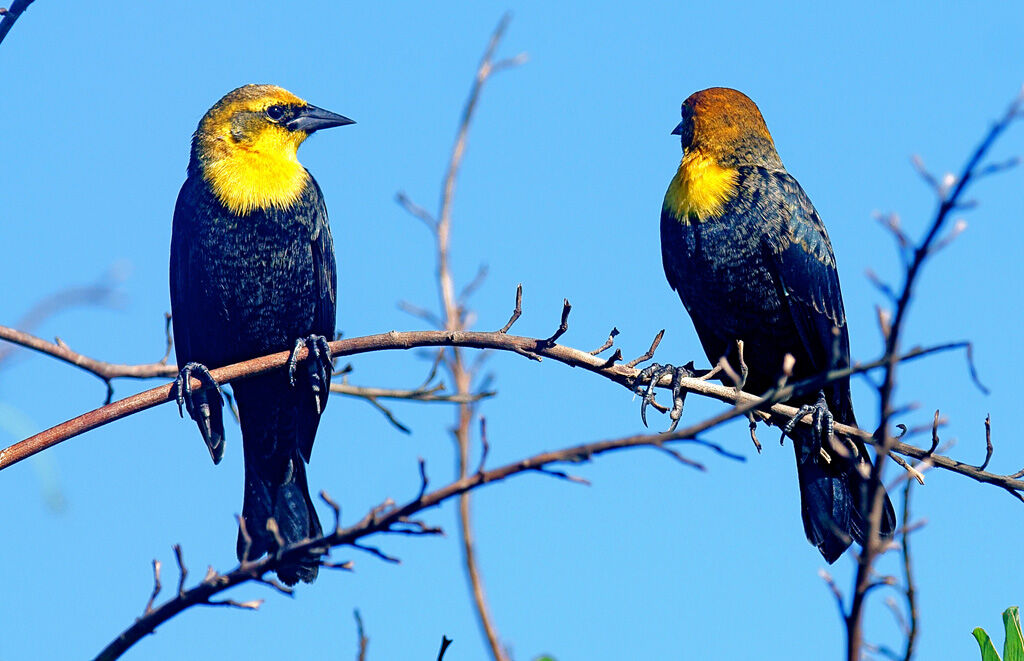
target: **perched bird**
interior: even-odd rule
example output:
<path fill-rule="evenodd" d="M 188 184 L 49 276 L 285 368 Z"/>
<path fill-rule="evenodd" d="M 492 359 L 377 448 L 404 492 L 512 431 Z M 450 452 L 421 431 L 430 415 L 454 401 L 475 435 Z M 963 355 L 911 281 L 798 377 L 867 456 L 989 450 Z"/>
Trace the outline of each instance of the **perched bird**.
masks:
<path fill-rule="evenodd" d="M 217 464 L 224 454 L 224 430 L 220 392 L 207 370 L 273 352 L 294 350 L 288 372 L 279 370 L 232 384 L 242 431 L 245 471 L 245 494 L 237 546 L 238 559 L 254 560 L 266 552 L 321 534 L 321 527 L 308 491 L 305 469 L 330 386 L 331 362 L 327 339 L 335 334 L 336 270 L 333 243 L 322 193 L 313 176 L 297 161 L 296 150 L 309 135 L 320 129 L 351 124 L 352 120 L 310 104 L 278 86 L 248 84 L 227 94 L 204 115 L 193 137 L 187 176 L 178 196 L 173 219 L 170 259 L 170 288 L 174 341 L 180 373 L 177 382 L 179 409 L 184 401 Z M 311 561 L 278 567 L 278 576 L 288 585 L 315 580 L 319 564 Z M 303 345 L 310 349 L 305 371 L 296 369 L 295 354 Z M 210 387 L 192 391 L 189 385 L 192 375 Z"/>
<path fill-rule="evenodd" d="M 825 227 L 801 186 L 785 169 L 759 109 L 747 96 L 733 89 L 713 88 L 694 93 L 682 105 L 682 120 L 672 133 L 681 137 L 683 158 L 665 196 L 661 216 L 662 263 L 668 280 L 689 313 L 708 359 L 715 365 L 724 355 L 738 374 L 744 365 L 749 371 L 743 389 L 758 395 L 773 387 L 782 373 L 785 354 L 794 356 L 793 381 L 850 365 L 848 332 L 835 259 Z M 855 540 L 862 545 L 868 535 L 871 505 L 866 468 L 871 468 L 862 440 L 849 438 L 859 451 L 842 453 L 827 445 L 832 461 L 828 463 L 818 451 L 831 438 L 833 420 L 856 426 L 848 377 L 829 383 L 819 395 L 790 400 L 814 413 L 814 427 L 792 423 L 786 428 L 795 448 L 804 527 L 807 538 L 831 564 Z M 886 538 L 893 534 L 896 517 L 886 494 L 879 533 Z M 678 377 L 686 369 L 654 365 L 645 374 L 659 378 L 668 371 Z M 743 362 L 739 360 L 736 341 L 743 341 Z"/>

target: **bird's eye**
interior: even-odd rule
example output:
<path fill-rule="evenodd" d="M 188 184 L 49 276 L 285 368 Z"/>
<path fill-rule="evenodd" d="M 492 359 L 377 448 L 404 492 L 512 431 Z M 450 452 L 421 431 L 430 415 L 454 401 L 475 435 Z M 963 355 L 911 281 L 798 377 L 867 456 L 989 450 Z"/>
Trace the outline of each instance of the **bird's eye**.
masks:
<path fill-rule="evenodd" d="M 285 110 L 283 106 L 278 105 L 274 105 L 267 108 L 265 112 L 268 118 L 273 121 L 277 121 L 281 119 L 285 114 Z"/>

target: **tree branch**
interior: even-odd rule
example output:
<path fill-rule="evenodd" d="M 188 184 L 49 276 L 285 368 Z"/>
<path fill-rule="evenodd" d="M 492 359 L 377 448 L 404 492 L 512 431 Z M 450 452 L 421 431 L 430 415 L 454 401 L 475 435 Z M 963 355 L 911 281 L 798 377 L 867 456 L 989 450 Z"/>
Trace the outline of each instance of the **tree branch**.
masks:
<path fill-rule="evenodd" d="M 485 83 L 500 68 L 494 64 L 494 56 L 512 16 L 506 13 L 499 22 L 492 35 L 480 62 L 464 108 L 442 187 L 442 193 L 438 221 L 433 227 L 437 248 L 437 268 L 438 288 L 443 317 L 443 327 L 449 331 L 463 331 L 468 326 L 463 301 L 482 281 L 484 271 L 479 272 L 476 278 L 465 287 L 461 296 L 457 297 L 450 265 L 450 242 L 452 207 L 459 170 L 465 153 L 471 122 Z M 501 644 L 499 635 L 488 608 L 481 575 L 475 557 L 469 496 L 468 491 L 459 497 L 459 519 L 464 561 L 477 616 L 495 661 L 509 661 Z M 457 474 L 461 479 L 467 476 L 470 457 L 470 430 L 475 414 L 474 403 L 465 401 L 457 405 L 456 422 L 453 432 L 457 448 Z M 445 363 L 455 385 L 455 391 L 460 396 L 470 396 L 474 372 L 466 366 L 461 352 L 457 346 L 451 350 L 451 359 Z M 418 207 L 408 202 L 405 207 L 414 212 Z"/>
<path fill-rule="evenodd" d="M 14 0 L 10 8 L 3 9 L 0 13 L 4 18 L 0 22 L 0 44 L 2 42 L 22 13 L 24 13 L 34 0 Z"/>
<path fill-rule="evenodd" d="M 506 351 L 534 358 L 544 357 L 597 374 L 632 391 L 644 383 L 637 381 L 639 370 L 621 365 L 611 365 L 588 352 L 560 345 L 538 348 L 544 339 L 517 336 L 499 332 L 443 331 L 392 332 L 333 341 L 329 345 L 334 357 L 345 356 L 385 350 L 406 350 L 419 347 L 453 346 Z M 101 407 L 43 431 L 0 451 L 0 471 L 34 454 L 93 429 L 173 400 L 172 385 L 162 385 Z M 796 408 L 776 403 L 806 392 L 816 391 L 829 382 L 882 367 L 889 359 L 882 358 L 774 389 L 765 397 L 758 397 L 696 378 L 682 380 L 683 389 L 690 393 L 742 405 L 743 413 L 757 409 L 767 412 L 773 425 L 782 426 L 797 412 Z M 927 458 L 937 467 L 967 476 L 974 480 L 998 486 L 1012 493 L 1024 492 L 1024 481 L 990 472 L 898 441 L 892 448 L 893 452 L 920 459 Z M 284 351 L 215 369 L 210 373 L 221 384 L 266 373 L 286 366 L 290 352 Z M 914 349 L 899 357 L 900 362 L 919 359 L 941 351 L 964 348 L 964 342 Z M 834 428 L 841 434 L 857 435 L 870 441 L 872 434 L 856 428 L 838 424 Z M 664 377 L 656 387 L 671 388 L 671 377 Z M 192 385 L 196 390 L 205 386 L 193 378 Z M 302 349 L 298 358 L 305 360 L 308 350 Z M 0 334 L 9 329 L 0 326 Z"/>
<path fill-rule="evenodd" d="M 399 506 L 388 500 L 373 508 L 357 523 L 347 528 L 338 527 L 321 537 L 295 544 L 251 562 L 245 562 L 225 573 L 210 572 L 194 587 L 180 590 L 169 600 L 155 607 L 151 607 L 98 655 L 95 661 L 110 661 L 118 658 L 141 639 L 182 611 L 194 606 L 219 604 L 211 599 L 227 589 L 252 581 L 274 586 L 262 577 L 282 564 L 293 563 L 300 560 L 319 559 L 325 547 L 334 548 L 344 546 L 363 550 L 372 549 L 361 542 L 366 538 L 378 534 L 405 534 L 415 522 L 411 517 L 439 505 L 445 501 L 486 485 L 496 483 L 517 475 L 535 473 L 554 463 L 581 463 L 603 454 L 631 448 L 646 447 L 661 448 L 665 443 L 689 441 L 710 449 L 726 457 L 741 459 L 717 446 L 697 439 L 697 435 L 721 423 L 725 418 L 720 415 L 671 434 L 646 434 L 593 442 L 541 453 L 500 467 L 467 475 L 429 493 L 418 493 L 416 497 Z M 437 534 L 441 530 L 423 525 L 424 534 Z M 253 609 L 255 602 L 245 602 L 247 608 Z M 378 550 L 378 557 L 391 558 Z"/>
<path fill-rule="evenodd" d="M 958 177 L 948 174 L 941 178 L 931 175 L 917 158 L 914 166 L 935 193 L 938 200 L 938 208 L 922 240 L 911 250 L 909 240 L 899 227 L 898 218 L 892 215 L 888 225 L 894 236 L 905 264 L 904 280 L 899 296 L 895 298 L 895 314 L 879 309 L 879 319 L 885 341 L 883 379 L 878 387 L 880 424 L 873 441 L 880 455 L 887 455 L 901 443 L 889 433 L 889 425 L 896 412 L 892 400 L 895 387 L 901 337 L 919 277 L 929 257 L 935 254 L 937 248 L 948 244 L 948 240 L 938 238 L 952 211 L 962 208 L 961 197 L 973 180 L 999 168 L 984 168 L 982 162 L 997 139 L 1021 113 L 1024 102 L 1023 88 L 1004 114 L 990 129 L 975 149 Z M 887 548 L 879 536 L 885 492 L 882 479 L 885 462 L 880 459 L 872 467 L 869 483 L 869 493 L 873 494 L 869 533 L 860 554 L 849 613 L 845 617 L 847 633 L 847 661 L 859 661 L 862 655 L 863 639 L 863 613 L 866 598 L 874 584 L 873 563 Z M 966 471 L 957 466 L 956 472 L 968 475 L 975 470 L 984 473 L 983 466 Z M 1024 500 L 1018 489 L 1007 489 L 1019 499 Z M 886 288 L 892 298 L 892 288 Z"/>

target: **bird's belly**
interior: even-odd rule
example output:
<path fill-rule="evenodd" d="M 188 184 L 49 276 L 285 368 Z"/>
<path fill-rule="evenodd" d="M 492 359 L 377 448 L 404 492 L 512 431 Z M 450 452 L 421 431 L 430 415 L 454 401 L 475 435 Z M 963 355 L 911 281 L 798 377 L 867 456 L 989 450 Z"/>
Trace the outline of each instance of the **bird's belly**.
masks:
<path fill-rule="evenodd" d="M 772 267 L 764 258 L 758 237 L 737 237 L 733 228 L 718 228 L 706 226 L 684 234 L 675 254 L 679 272 L 679 295 L 693 320 L 708 358 L 713 363 L 725 354 L 733 352 L 736 340 L 744 341 L 744 356 L 751 373 L 751 384 L 756 389 L 767 388 L 779 374 L 784 356 L 797 350 L 798 334 L 779 295 L 779 291 Z"/>
<path fill-rule="evenodd" d="M 314 282 L 314 273 L 308 239 L 304 241 L 282 241 L 277 237 L 258 236 L 251 233 L 240 233 L 231 240 L 220 240 L 216 250 L 199 262 L 205 265 L 204 273 L 200 274 L 204 303 L 203 317 L 210 321 L 202 332 L 212 335 L 211 340 L 221 347 L 226 362 L 248 358 L 264 353 L 289 349 L 296 338 L 311 334 L 317 297 Z"/>

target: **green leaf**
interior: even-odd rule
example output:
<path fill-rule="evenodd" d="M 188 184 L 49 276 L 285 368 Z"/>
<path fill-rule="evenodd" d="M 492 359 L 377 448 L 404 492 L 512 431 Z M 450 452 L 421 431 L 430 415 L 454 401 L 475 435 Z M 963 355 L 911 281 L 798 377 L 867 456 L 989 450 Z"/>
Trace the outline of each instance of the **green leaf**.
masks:
<path fill-rule="evenodd" d="M 982 656 L 982 661 L 1000 661 L 1000 657 L 993 644 L 990 638 L 983 628 L 979 627 L 974 629 L 973 634 L 978 642 Z"/>
<path fill-rule="evenodd" d="M 1024 637 L 1022 633 L 1018 607 L 1014 606 L 1007 609 L 1003 614 L 1003 619 L 1006 637 L 1004 642 L 1003 661 L 1024 661 Z"/>

